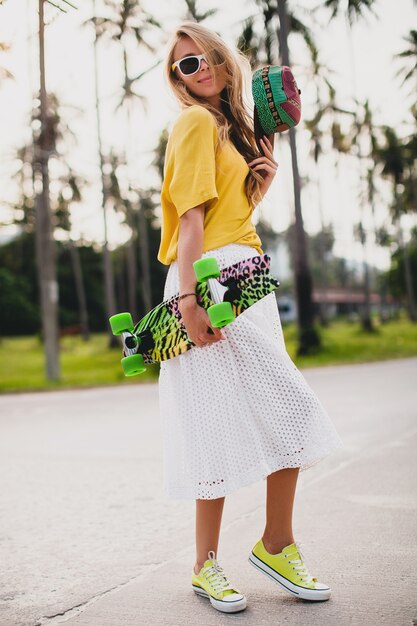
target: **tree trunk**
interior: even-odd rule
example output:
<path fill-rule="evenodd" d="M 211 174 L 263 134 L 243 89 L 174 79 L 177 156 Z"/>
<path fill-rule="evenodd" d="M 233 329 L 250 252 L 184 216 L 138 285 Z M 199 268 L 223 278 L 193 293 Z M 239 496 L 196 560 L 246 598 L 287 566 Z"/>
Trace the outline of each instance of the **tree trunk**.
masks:
<path fill-rule="evenodd" d="M 378 312 L 380 323 L 385 323 L 385 307 L 386 309 L 385 292 L 381 287 L 379 294 Z M 370 201 L 372 222 L 372 230 L 374 245 L 376 244 L 376 235 L 377 229 L 375 215 L 375 208 L 374 195 L 372 192 Z M 377 273 L 375 265 L 374 265 L 371 276 L 373 277 L 373 282 L 375 286 L 377 283 L 376 279 Z M 373 177 L 374 179 L 374 173 L 372 170 L 370 185 L 374 186 Z"/>
<path fill-rule="evenodd" d="M 324 236 L 319 237 L 319 260 L 321 265 L 320 280 L 320 292 L 321 290 L 323 300 L 319 304 L 319 322 L 322 327 L 328 327 L 329 325 L 328 308 L 326 299 L 327 291 L 327 266 L 325 256 L 325 243 Z M 325 226 L 322 205 L 322 190 L 321 183 L 318 160 L 316 160 L 315 163 L 318 174 L 317 180 L 318 200 L 318 204 L 322 234 L 325 232 Z M 319 100 L 316 105 L 320 106 Z"/>
<path fill-rule="evenodd" d="M 370 311 L 370 285 L 369 266 L 365 258 L 363 265 L 364 271 L 364 309 L 362 319 L 362 328 L 366 331 L 370 332 L 374 330 L 372 323 Z M 366 254 L 365 249 L 366 244 L 364 244 L 364 254 Z"/>
<path fill-rule="evenodd" d="M 137 260 L 135 246 L 135 233 L 136 231 L 132 211 L 127 205 L 126 209 L 127 221 L 128 225 L 131 230 L 131 237 L 127 245 L 126 252 L 128 279 L 128 296 L 129 310 L 134 318 L 138 316 L 137 293 Z"/>
<path fill-rule="evenodd" d="M 51 381 L 57 381 L 60 377 L 59 346 L 58 337 L 58 284 L 56 276 L 56 252 L 50 211 L 49 192 L 49 173 L 48 168 L 49 152 L 47 132 L 47 99 L 45 81 L 44 46 L 44 0 L 39 0 L 39 38 L 40 80 L 40 106 L 41 130 L 39 139 L 34 146 L 34 166 L 37 170 L 35 178 L 41 178 L 37 182 L 41 189 L 36 196 L 36 251 L 42 322 L 42 332 L 45 355 L 45 371 L 47 379 Z"/>
<path fill-rule="evenodd" d="M 296 294 L 298 313 L 298 341 L 297 356 L 307 354 L 320 347 L 320 338 L 314 327 L 314 310 L 312 298 L 312 278 L 308 263 L 306 240 L 303 224 L 301 205 L 300 182 L 297 159 L 295 127 L 289 130 L 293 176 L 295 211 L 295 257 L 294 261 Z M 290 66 L 288 44 L 288 27 L 286 5 L 286 0 L 278 0 L 277 10 L 280 25 L 278 33 L 282 61 L 283 65 Z"/>
<path fill-rule="evenodd" d="M 107 323 L 106 327 L 109 335 L 109 347 L 115 347 L 119 345 L 119 339 L 112 334 L 110 326 L 108 322 L 108 318 L 116 313 L 116 301 L 115 294 L 114 275 L 111 257 L 108 245 L 108 235 L 106 210 L 107 206 L 107 189 L 104 171 L 104 162 L 101 137 L 101 121 L 99 95 L 98 72 L 97 45 L 97 34 L 95 28 L 95 36 L 93 48 L 94 54 L 94 73 L 95 97 L 97 139 L 99 162 L 101 178 L 102 208 L 104 231 L 103 254 L 103 267 L 106 315 L 107 317 Z M 95 0 L 93 0 L 93 15 L 96 16 Z"/>
<path fill-rule="evenodd" d="M 370 312 L 370 285 L 369 266 L 367 260 L 367 236 L 361 219 L 359 224 L 358 231 L 360 242 L 362 247 L 363 259 L 363 287 L 364 303 L 362 308 L 361 306 L 361 321 L 363 331 L 372 332 L 374 329 L 372 323 Z M 361 175 L 360 176 L 360 180 L 362 180 Z"/>
<path fill-rule="evenodd" d="M 89 341 L 90 335 L 88 320 L 88 314 L 85 289 L 84 284 L 80 259 L 79 250 L 71 239 L 68 244 L 73 268 L 74 276 L 79 312 L 79 317 L 82 330 L 82 336 L 84 341 Z"/>
<path fill-rule="evenodd" d="M 414 292 L 412 279 L 410 258 L 408 246 L 405 242 L 404 245 L 403 252 L 404 256 L 404 260 L 405 274 L 407 289 L 408 303 L 408 307 L 409 317 L 412 322 L 416 322 L 416 308 Z"/>
<path fill-rule="evenodd" d="M 403 234 L 400 222 L 400 218 L 398 218 L 397 223 L 399 244 L 403 254 L 404 268 L 404 275 L 406 288 L 408 313 L 410 321 L 416 322 L 416 308 L 411 269 L 408 247 L 404 240 Z"/>
<path fill-rule="evenodd" d="M 145 314 L 152 309 L 151 282 L 150 277 L 149 246 L 149 238 L 146 217 L 144 213 L 144 208 L 139 199 L 139 210 L 138 214 L 139 226 L 139 233 L 140 249 L 142 273 L 142 289 Z"/>

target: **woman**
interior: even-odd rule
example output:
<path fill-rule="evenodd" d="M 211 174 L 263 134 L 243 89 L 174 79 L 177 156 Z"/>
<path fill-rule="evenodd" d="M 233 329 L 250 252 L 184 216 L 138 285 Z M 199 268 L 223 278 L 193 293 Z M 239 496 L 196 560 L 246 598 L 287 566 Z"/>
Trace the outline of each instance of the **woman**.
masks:
<path fill-rule="evenodd" d="M 169 498 L 196 500 L 196 561 L 192 575 L 192 584 L 195 592 L 208 598 L 216 609 L 228 613 L 246 608 L 246 597 L 230 583 L 216 558 L 225 495 L 262 478 L 267 480 L 266 526 L 262 537 L 254 547 L 249 558 L 252 564 L 272 578 L 291 594 L 304 599 L 323 600 L 329 597 L 331 589 L 310 576 L 294 540 L 292 528 L 292 510 L 298 474 L 343 445 L 329 417 L 286 351 L 275 295 L 271 293 L 244 312 L 230 325 L 220 330 L 211 325 L 206 312 L 196 302 L 193 262 L 201 257 L 214 256 L 222 268 L 263 253 L 260 239 L 252 222 L 252 212 L 270 186 L 279 166 L 273 155 L 272 137 L 262 137 L 260 154 L 254 137 L 253 122 L 242 103 L 243 69 L 251 70 L 243 54 L 229 49 L 218 35 L 197 23 L 185 22 L 176 31 L 169 46 L 166 64 L 166 78 L 182 108 L 169 137 L 165 159 L 164 179 L 161 196 L 162 214 L 162 233 L 158 259 L 169 267 L 165 285 L 164 300 L 181 293 L 180 308 L 187 333 L 197 347 L 173 359 L 161 363 L 159 383 L 161 416 L 165 435 L 164 466 L 164 485 Z"/>

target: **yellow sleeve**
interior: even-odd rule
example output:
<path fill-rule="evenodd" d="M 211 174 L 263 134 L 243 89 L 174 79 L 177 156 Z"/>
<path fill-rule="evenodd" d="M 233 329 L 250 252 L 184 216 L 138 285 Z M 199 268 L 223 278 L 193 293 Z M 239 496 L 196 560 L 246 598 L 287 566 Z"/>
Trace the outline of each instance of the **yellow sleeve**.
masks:
<path fill-rule="evenodd" d="M 218 198 L 218 193 L 216 188 L 215 145 L 217 134 L 216 124 L 211 113 L 202 106 L 194 105 L 184 110 L 178 118 L 171 133 L 172 149 L 172 178 L 169 185 L 169 193 L 179 216 L 183 215 L 187 210 L 214 198 Z"/>

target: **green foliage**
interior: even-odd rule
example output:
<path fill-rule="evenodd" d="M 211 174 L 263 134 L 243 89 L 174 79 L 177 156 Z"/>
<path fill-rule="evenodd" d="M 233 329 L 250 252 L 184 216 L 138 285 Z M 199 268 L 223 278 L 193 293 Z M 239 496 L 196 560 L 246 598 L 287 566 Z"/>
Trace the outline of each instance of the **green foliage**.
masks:
<path fill-rule="evenodd" d="M 0 265 L 3 269 L 2 279 L 4 287 L 0 289 L 1 335 L 5 336 L 40 331 L 41 325 L 39 305 L 38 281 L 36 268 L 35 239 L 34 233 L 26 233 L 0 248 Z M 104 311 L 103 302 L 102 255 L 90 246 L 80 246 L 79 250 L 86 292 L 87 306 L 90 316 L 90 329 L 104 331 L 107 323 Z M 57 261 L 59 292 L 59 327 L 79 324 L 78 309 L 73 270 L 69 251 L 62 242 L 57 242 Z M 21 325 L 20 313 L 25 324 Z M 19 313 L 14 314 L 18 306 Z"/>
<path fill-rule="evenodd" d="M 0 266 L 2 270 L 0 278 L 0 336 L 33 333 L 39 333 L 41 329 L 39 306 L 38 281 L 36 267 L 35 236 L 33 232 L 24 234 L 0 248 Z M 94 246 L 85 244 L 77 246 L 83 274 L 90 330 L 94 332 L 103 332 L 109 327 L 104 305 L 103 270 L 103 260 L 101 251 Z M 80 324 L 73 268 L 70 251 L 64 242 L 58 241 L 56 245 L 57 251 L 57 276 L 59 288 L 59 328 Z M 162 300 L 166 269 L 157 259 L 160 240 L 160 231 L 155 228 L 150 228 L 148 219 L 149 247 L 151 266 L 151 291 L 153 306 Z M 112 253 L 115 275 L 117 311 L 128 310 L 125 247 L 121 246 Z M 139 308 L 137 312 L 132 312 L 134 318 L 138 319 L 145 314 L 141 284 L 140 264 L 138 255 L 138 280 L 137 291 Z M 138 249 L 141 242 L 137 239 Z"/>
<path fill-rule="evenodd" d="M 391 258 L 391 266 L 386 274 L 389 290 L 393 296 L 400 299 L 406 296 L 406 290 L 404 264 L 404 252 L 403 248 L 398 248 L 393 254 Z M 408 254 L 410 258 L 411 273 L 411 277 L 413 285 L 414 294 L 417 294 L 417 242 L 408 244 Z"/>
<path fill-rule="evenodd" d="M 80 261 L 83 273 L 90 330 L 94 332 L 103 332 L 107 327 L 107 321 L 104 308 L 104 303 L 102 267 L 102 254 L 90 246 L 79 246 Z M 57 262 L 59 290 L 59 323 L 60 327 L 75 325 L 80 323 L 75 287 L 74 273 L 69 249 L 59 243 Z"/>
<path fill-rule="evenodd" d="M 295 357 L 297 346 L 297 326 L 293 323 L 284 326 L 283 330 L 288 353 L 298 367 L 308 367 L 326 365 L 369 362 L 397 358 L 404 358 L 417 356 L 417 325 L 409 321 L 404 312 L 397 320 L 381 324 L 378 319 L 372 319 L 376 332 L 371 334 L 364 331 L 359 323 L 349 323 L 342 319 L 332 321 L 328 327 L 320 329 L 322 348 L 321 352 L 311 356 Z"/>
<path fill-rule="evenodd" d="M 0 327 L 2 335 L 17 335 L 37 332 L 39 325 L 39 314 L 36 306 L 33 302 L 31 295 L 32 289 L 27 277 L 15 275 L 7 269 L 0 267 Z"/>
<path fill-rule="evenodd" d="M 150 366 L 144 374 L 134 377 L 126 378 L 123 373 L 120 362 L 121 356 L 121 349 L 109 349 L 106 334 L 92 335 L 90 342 L 84 342 L 81 337 L 65 337 L 60 340 L 61 366 L 61 381 L 57 383 L 51 383 L 46 380 L 44 373 L 44 356 L 40 338 L 27 336 L 14 338 L 7 338 L 0 340 L 0 392 L 22 391 L 74 387 L 84 387 L 122 383 L 127 384 L 138 384 L 155 380 L 159 370 L 156 366 Z"/>
<path fill-rule="evenodd" d="M 349 288 L 358 289 L 362 287 L 362 279 L 358 277 L 356 268 L 350 266 L 349 261 L 343 257 L 336 257 L 333 253 L 333 248 L 335 239 L 332 225 L 328 225 L 321 231 L 313 235 L 305 233 L 310 269 L 314 287 L 320 287 L 325 279 L 327 288 Z M 293 222 L 284 233 L 285 239 L 288 245 L 290 252 L 290 267 L 293 269 L 295 238 L 295 227 Z"/>
<path fill-rule="evenodd" d="M 62 379 L 59 383 L 48 383 L 44 376 L 44 358 L 41 344 L 38 337 L 25 337 L 7 338 L 0 340 L 0 392 L 21 391 L 40 389 L 48 389 L 115 384 L 137 384 L 157 380 L 159 369 L 158 365 L 150 366 L 143 375 L 128 378 L 124 376 L 120 364 L 121 350 L 108 348 L 107 336 L 103 334 L 93 334 L 90 342 L 83 342 L 80 337 L 65 337 L 60 340 Z M 358 323 L 350 323 L 343 320 L 336 320 L 328 327 L 320 330 L 323 349 L 319 354 L 296 358 L 297 340 L 297 326 L 293 323 L 283 325 L 283 330 L 287 351 L 296 366 L 301 368 L 315 366 L 367 362 L 386 359 L 417 356 L 417 325 L 410 322 L 405 315 L 396 320 L 381 325 L 374 319 L 377 332 L 373 334 L 365 333 Z"/>

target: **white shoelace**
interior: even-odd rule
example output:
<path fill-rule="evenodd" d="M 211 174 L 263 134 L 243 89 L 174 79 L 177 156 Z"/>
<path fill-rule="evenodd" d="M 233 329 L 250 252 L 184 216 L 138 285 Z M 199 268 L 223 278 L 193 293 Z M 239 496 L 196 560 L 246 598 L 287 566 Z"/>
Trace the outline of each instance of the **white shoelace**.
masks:
<path fill-rule="evenodd" d="M 297 543 L 296 546 L 301 559 L 293 559 L 288 561 L 288 563 L 295 564 L 294 570 L 298 571 L 300 577 L 305 584 L 309 584 L 313 581 L 315 582 L 317 579 L 311 576 L 306 566 L 303 562 L 304 561 L 304 557 L 300 549 L 301 544 Z M 296 553 L 295 552 L 287 554 L 289 556 Z"/>
<path fill-rule="evenodd" d="M 230 590 L 234 589 L 223 572 L 223 568 L 219 564 L 219 563 L 214 557 L 214 553 L 215 552 L 211 551 L 207 554 L 213 563 L 212 565 L 206 567 L 201 571 L 201 575 L 205 577 L 208 581 L 216 593 L 221 591 Z"/>

